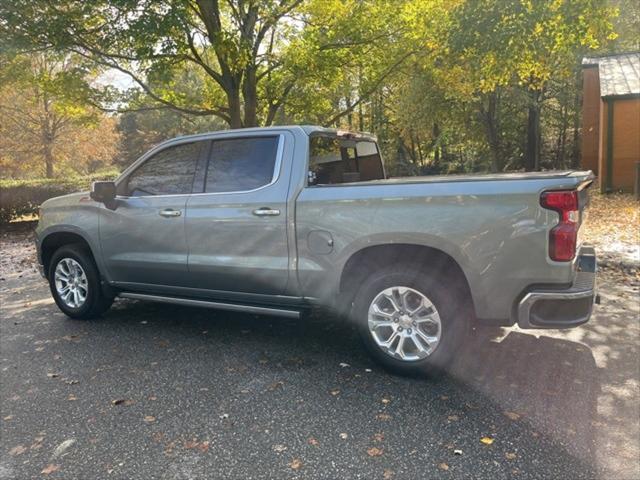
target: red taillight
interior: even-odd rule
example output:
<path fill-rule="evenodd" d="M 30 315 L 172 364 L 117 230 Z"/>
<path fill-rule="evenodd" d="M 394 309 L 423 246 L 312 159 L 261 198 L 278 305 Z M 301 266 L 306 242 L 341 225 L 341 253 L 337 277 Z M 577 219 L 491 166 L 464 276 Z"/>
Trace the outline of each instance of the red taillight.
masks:
<path fill-rule="evenodd" d="M 576 253 L 577 235 L 579 227 L 579 209 L 578 192 L 574 190 L 569 191 L 550 191 L 542 193 L 540 201 L 543 208 L 549 209 L 558 212 L 559 216 L 559 224 L 551 229 L 549 236 L 549 254 L 551 259 L 557 261 L 570 261 L 574 258 Z"/>

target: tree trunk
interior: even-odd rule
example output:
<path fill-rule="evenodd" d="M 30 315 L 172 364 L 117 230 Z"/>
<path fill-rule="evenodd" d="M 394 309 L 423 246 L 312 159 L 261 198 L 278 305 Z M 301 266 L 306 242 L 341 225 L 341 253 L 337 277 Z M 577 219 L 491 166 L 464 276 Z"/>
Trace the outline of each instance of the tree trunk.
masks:
<path fill-rule="evenodd" d="M 575 90 L 573 112 L 573 134 L 571 156 L 571 167 L 574 169 L 578 168 L 580 161 L 580 124 L 582 116 L 582 69 L 578 69 L 576 75 L 576 83 L 574 89 Z"/>
<path fill-rule="evenodd" d="M 252 65 L 245 70 L 243 81 L 244 117 L 243 127 L 254 127 L 258 126 L 257 117 L 257 86 L 256 67 Z"/>
<path fill-rule="evenodd" d="M 432 129 L 433 140 L 434 152 L 434 165 L 436 166 L 440 165 L 441 155 L 440 149 L 438 143 L 440 135 L 440 129 L 438 124 L 434 122 Z"/>
<path fill-rule="evenodd" d="M 235 86 L 231 86 L 233 87 L 228 88 L 226 92 L 229 108 L 229 117 L 230 119 L 229 124 L 230 128 L 235 129 L 242 128 L 243 126 L 240 95 L 240 90 Z"/>
<path fill-rule="evenodd" d="M 494 91 L 489 94 L 486 110 L 483 102 L 481 105 L 480 115 L 483 126 L 484 124 L 485 135 L 490 148 L 491 156 L 491 172 L 499 172 L 503 170 L 503 162 L 501 150 L 501 143 L 499 133 L 498 102 L 498 93 Z"/>
<path fill-rule="evenodd" d="M 530 90 L 529 93 L 528 119 L 527 128 L 527 139 L 525 155 L 525 170 L 528 171 L 540 170 L 540 128 L 541 92 L 538 90 Z"/>
<path fill-rule="evenodd" d="M 564 168 L 565 158 L 566 142 L 568 125 L 569 121 L 568 116 L 568 110 L 566 104 L 561 106 L 561 121 L 560 130 L 558 136 L 556 150 L 556 155 L 555 168 L 560 169 Z"/>
<path fill-rule="evenodd" d="M 43 155 L 45 162 L 46 178 L 53 178 L 54 174 L 54 158 L 52 150 L 52 143 L 49 136 L 46 132 L 43 137 Z"/>

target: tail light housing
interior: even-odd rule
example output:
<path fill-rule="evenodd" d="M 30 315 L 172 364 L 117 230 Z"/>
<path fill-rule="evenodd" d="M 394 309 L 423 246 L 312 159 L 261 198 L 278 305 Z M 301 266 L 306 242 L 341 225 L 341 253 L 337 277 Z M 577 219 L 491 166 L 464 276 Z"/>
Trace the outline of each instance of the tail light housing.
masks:
<path fill-rule="evenodd" d="M 572 261 L 576 254 L 578 229 L 580 225 L 579 201 L 578 192 L 575 190 L 568 190 L 564 191 L 549 191 L 541 193 L 540 203 L 543 208 L 558 212 L 559 216 L 559 224 L 552 228 L 549 234 L 549 255 L 552 260 L 557 261 Z"/>

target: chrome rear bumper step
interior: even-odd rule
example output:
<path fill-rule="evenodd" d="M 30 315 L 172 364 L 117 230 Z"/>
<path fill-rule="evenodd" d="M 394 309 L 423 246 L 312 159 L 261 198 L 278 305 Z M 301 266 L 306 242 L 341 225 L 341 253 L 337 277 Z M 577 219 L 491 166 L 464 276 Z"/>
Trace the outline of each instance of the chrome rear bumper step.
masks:
<path fill-rule="evenodd" d="M 300 311 L 277 308 L 249 305 L 245 305 L 204 300 L 189 299 L 185 298 L 126 292 L 122 292 L 117 295 L 122 298 L 125 298 L 188 306 L 208 308 L 254 314 L 263 315 L 268 315 L 292 318 L 300 318 Z"/>
<path fill-rule="evenodd" d="M 596 283 L 597 263 L 595 251 L 592 247 L 583 247 L 578 258 L 578 266 L 573 285 L 569 288 L 564 290 L 536 290 L 526 293 L 518 305 L 518 315 L 517 322 L 520 328 L 527 329 L 571 328 L 587 322 L 591 316 L 593 304 L 599 302 Z"/>

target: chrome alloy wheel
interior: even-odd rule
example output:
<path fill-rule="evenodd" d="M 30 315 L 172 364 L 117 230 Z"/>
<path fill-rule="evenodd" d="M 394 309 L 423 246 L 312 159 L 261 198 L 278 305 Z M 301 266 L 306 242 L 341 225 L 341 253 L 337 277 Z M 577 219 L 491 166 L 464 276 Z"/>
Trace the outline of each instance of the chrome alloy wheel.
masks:
<path fill-rule="evenodd" d="M 427 296 L 412 288 L 401 286 L 397 286 L 388 288 L 377 294 L 369 306 L 368 315 L 368 322 L 369 330 L 376 344 L 386 353 L 392 357 L 406 362 L 422 360 L 432 354 L 438 346 L 441 338 L 442 327 L 439 314 L 434 305 Z"/>
<path fill-rule="evenodd" d="M 60 298 L 65 305 L 70 308 L 79 308 L 83 306 L 86 301 L 88 293 L 88 281 L 85 272 L 79 263 L 75 260 L 71 258 L 62 258 L 55 267 L 54 277 L 55 287 Z"/>

